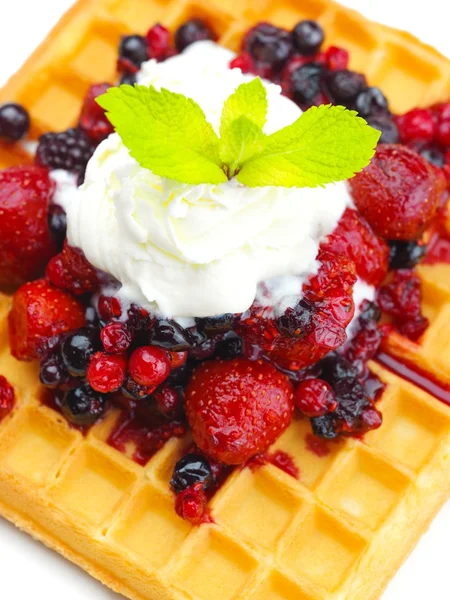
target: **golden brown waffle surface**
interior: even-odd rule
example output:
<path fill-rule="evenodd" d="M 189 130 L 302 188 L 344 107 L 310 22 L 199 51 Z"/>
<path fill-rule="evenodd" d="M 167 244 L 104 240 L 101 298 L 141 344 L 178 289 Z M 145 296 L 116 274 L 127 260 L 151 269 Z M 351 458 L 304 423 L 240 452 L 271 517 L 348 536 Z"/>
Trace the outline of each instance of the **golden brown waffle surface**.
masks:
<path fill-rule="evenodd" d="M 15 361 L 9 354 L 5 322 L 10 300 L 0 296 L 0 370 L 14 386 L 18 403 L 15 411 L 0 424 L 0 513 L 114 589 L 135 600 L 366 600 L 376 599 L 449 494 L 450 485 L 450 408 L 411 384 L 373 365 L 388 385 L 379 406 L 385 418 L 382 428 L 365 436 L 364 440 L 349 440 L 330 446 L 326 456 L 318 456 L 307 448 L 308 422 L 297 419 L 275 445 L 292 455 L 301 473 L 298 481 L 273 466 L 235 471 L 210 503 L 215 523 L 194 528 L 176 516 L 168 484 L 173 466 L 190 440 L 170 440 L 143 468 L 105 443 L 118 415 L 112 412 L 84 437 L 53 410 L 39 402 L 40 391 L 36 366 Z M 172 0 L 80 0 L 36 53 L 0 93 L 0 101 L 16 99 L 30 108 L 35 134 L 64 128 L 75 122 L 84 92 L 92 81 L 115 80 L 116 50 L 121 33 L 144 31 L 158 19 L 172 28 L 194 15 L 206 18 L 221 36 L 220 41 L 235 49 L 245 29 L 261 18 L 289 27 L 302 18 L 317 18 L 326 30 L 328 44 L 342 45 L 351 51 L 351 67 L 368 73 L 370 82 L 385 89 L 396 112 L 450 96 L 450 62 L 432 49 L 424 46 L 408 35 L 372 23 L 328 1 L 294 0 L 211 0 L 207 2 Z M 424 291 L 424 309 L 432 324 L 419 345 L 398 338 L 395 347 L 448 383 L 450 377 L 450 265 L 420 267 Z M 24 154 L 12 147 L 0 147 L 0 167 L 24 160 Z"/>

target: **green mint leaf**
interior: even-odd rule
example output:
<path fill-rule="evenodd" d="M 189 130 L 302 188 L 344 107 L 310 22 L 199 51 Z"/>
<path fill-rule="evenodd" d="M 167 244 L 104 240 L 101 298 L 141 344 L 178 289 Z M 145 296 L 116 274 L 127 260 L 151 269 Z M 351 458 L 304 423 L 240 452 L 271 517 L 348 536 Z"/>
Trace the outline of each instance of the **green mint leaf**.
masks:
<path fill-rule="evenodd" d="M 123 85 L 119 87 L 113 87 L 97 99 L 98 104 L 107 111 L 107 116 L 132 156 L 142 166 L 149 169 L 157 175 L 190 184 L 212 183 L 217 184 L 227 181 L 219 155 L 219 140 L 199 105 L 185 96 L 162 89 L 158 91 L 153 87 Z"/>
<path fill-rule="evenodd" d="M 220 139 L 219 154 L 222 161 L 227 167 L 227 171 L 232 175 L 246 161 L 262 150 L 265 136 L 262 130 L 267 120 L 268 102 L 266 90 L 259 77 L 247 83 L 241 84 L 225 102 L 222 112 L 220 128 Z"/>
<path fill-rule="evenodd" d="M 322 105 L 310 108 L 294 123 L 266 137 L 263 151 L 245 162 L 237 176 L 239 182 L 250 187 L 269 186 L 298 187 L 315 187 L 350 178 L 366 166 L 374 154 L 376 145 L 381 133 L 371 127 L 354 111 L 347 110 L 341 106 Z"/>

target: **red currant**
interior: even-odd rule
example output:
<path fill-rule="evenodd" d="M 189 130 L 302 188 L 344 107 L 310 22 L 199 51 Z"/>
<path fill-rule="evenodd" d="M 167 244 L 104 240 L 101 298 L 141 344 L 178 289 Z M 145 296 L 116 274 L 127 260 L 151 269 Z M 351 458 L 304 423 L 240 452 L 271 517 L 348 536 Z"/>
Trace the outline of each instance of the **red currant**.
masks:
<path fill-rule="evenodd" d="M 133 380 L 142 385 L 149 387 L 155 387 L 161 384 L 167 377 L 170 371 L 170 360 L 166 351 L 156 346 L 143 346 L 135 350 L 130 357 L 129 366 L 129 372 Z"/>

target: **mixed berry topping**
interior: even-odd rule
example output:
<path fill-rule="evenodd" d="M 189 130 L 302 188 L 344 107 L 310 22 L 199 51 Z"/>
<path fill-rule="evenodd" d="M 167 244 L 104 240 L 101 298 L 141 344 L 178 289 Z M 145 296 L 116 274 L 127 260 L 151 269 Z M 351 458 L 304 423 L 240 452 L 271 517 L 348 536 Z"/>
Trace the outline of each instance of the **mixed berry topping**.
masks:
<path fill-rule="evenodd" d="M 52 202 L 55 187 L 48 172 L 63 168 L 77 175 L 80 183 L 94 150 L 113 129 L 95 99 L 111 86 L 107 83 L 94 84 L 87 92 L 76 128 L 40 136 L 35 166 L 10 168 L 0 172 L 0 285 L 18 285 L 9 318 L 10 351 L 18 360 L 40 360 L 40 380 L 52 396 L 49 405 L 63 414 L 72 425 L 86 431 L 114 405 L 118 416 L 107 443 L 143 465 L 172 437 L 183 437 L 190 428 L 194 443 L 175 465 L 170 485 L 176 497 L 175 511 L 194 525 L 211 521 L 207 502 L 237 464 L 258 467 L 270 462 L 295 477 L 302 476 L 290 456 L 269 449 L 291 422 L 295 410 L 312 424 L 306 447 L 320 457 L 331 452 L 327 441 L 346 436 L 361 436 L 383 424 L 377 404 L 385 385 L 369 370 L 369 361 L 376 357 L 384 338 L 394 328 L 411 340 L 419 340 L 429 322 L 421 311 L 421 285 L 414 267 L 438 246 L 450 179 L 450 102 L 394 116 L 381 89 L 371 86 L 364 75 L 349 69 L 349 53 L 341 47 L 324 47 L 325 33 L 317 22 L 304 19 L 289 31 L 266 22 L 255 25 L 244 36 L 240 53 L 229 65 L 281 84 L 284 93 L 303 109 L 325 103 L 339 104 L 356 111 L 383 134 L 371 165 L 349 181 L 355 207 L 346 209 L 334 231 L 320 243 L 316 270 L 303 285 L 302 293 L 287 304 L 256 301 L 245 314 L 223 314 L 197 319 L 188 327 L 134 304 L 124 306 L 111 290 L 118 284 L 88 262 L 82 251 L 67 244 L 65 210 Z M 118 63 L 121 83 L 135 84 L 138 70 L 149 57 L 161 62 L 197 41 L 218 39 L 214 31 L 201 19 L 188 20 L 172 34 L 158 23 L 145 34 L 124 36 L 120 41 Z M 9 104 L 0 107 L 0 136 L 9 142 L 27 135 L 30 119 L 21 105 Z M 354 306 L 353 289 L 358 278 L 377 288 L 375 301 Z M 14 390 L 0 375 L 0 420 L 14 408 Z"/>
<path fill-rule="evenodd" d="M 29 130 L 30 124 L 30 118 L 28 112 L 22 105 L 15 103 L 7 103 L 0 106 L 0 138 L 3 138 L 8 141 L 13 142 L 18 140 L 26 136 Z"/>

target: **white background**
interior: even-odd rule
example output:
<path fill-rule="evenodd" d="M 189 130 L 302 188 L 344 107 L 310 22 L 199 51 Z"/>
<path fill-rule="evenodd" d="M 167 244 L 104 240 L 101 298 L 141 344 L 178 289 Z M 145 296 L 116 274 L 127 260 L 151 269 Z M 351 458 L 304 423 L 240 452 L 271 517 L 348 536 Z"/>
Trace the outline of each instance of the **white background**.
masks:
<path fill-rule="evenodd" d="M 9 600 L 24 600 L 30 598 L 53 600 L 91 600 L 119 600 L 119 596 L 110 592 L 81 571 L 0 519 L 0 595 Z M 441 512 L 426 535 L 391 583 L 382 600 L 450 600 L 449 562 L 450 552 L 450 503 Z M 0 85 L 15 71 L 72 2 L 68 0 L 1 0 L 0 67 Z M 450 57 L 450 40 L 448 20 L 441 10 L 446 3 L 442 0 L 371 0 L 342 0 L 342 3 L 364 12 L 368 17 L 412 32 L 434 46 Z M 389 561 L 389 548 L 386 548 L 386 561 Z M 135 0 L 121 0 L 128 3 Z"/>

